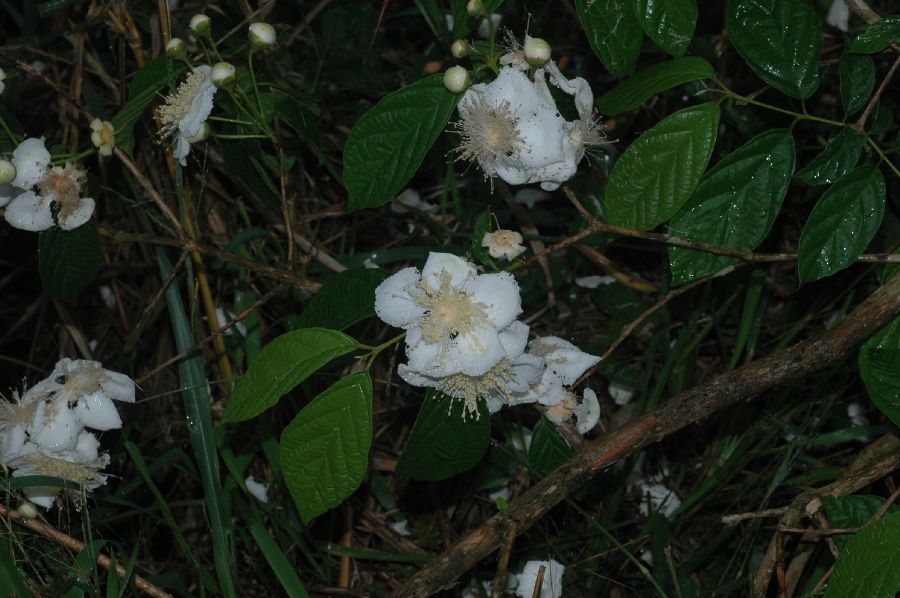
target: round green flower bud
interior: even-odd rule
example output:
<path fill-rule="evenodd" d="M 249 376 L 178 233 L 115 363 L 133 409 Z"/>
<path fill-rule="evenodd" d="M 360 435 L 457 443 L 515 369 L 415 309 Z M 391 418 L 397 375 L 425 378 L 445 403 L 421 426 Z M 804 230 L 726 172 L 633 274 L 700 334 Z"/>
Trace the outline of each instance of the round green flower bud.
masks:
<path fill-rule="evenodd" d="M 460 39 L 453 42 L 450 49 L 452 55 L 457 59 L 461 59 L 467 56 L 469 49 L 468 45 L 465 41 Z"/>
<path fill-rule="evenodd" d="M 541 38 L 533 38 L 527 35 L 524 46 L 524 54 L 527 62 L 531 65 L 537 67 L 543 66 L 550 58 L 551 54 L 551 47 L 548 42 Z"/>
<path fill-rule="evenodd" d="M 206 15 L 202 13 L 195 14 L 190 20 L 189 27 L 193 33 L 200 35 L 207 35 L 211 29 L 211 19 Z"/>
<path fill-rule="evenodd" d="M 486 11 L 485 6 L 483 0 L 468 0 L 466 6 L 466 10 L 469 15 L 474 17 L 478 16 L 482 16 L 486 15 Z"/>
<path fill-rule="evenodd" d="M 166 45 L 165 51 L 167 56 L 176 60 L 185 60 L 187 55 L 186 50 L 186 43 L 180 38 L 175 37 L 170 39 Z"/>
<path fill-rule="evenodd" d="M 225 62 L 219 62 L 213 66 L 210 76 L 213 83 L 217 88 L 225 87 L 230 85 L 234 82 L 236 70 L 233 64 Z"/>
<path fill-rule="evenodd" d="M 4 159 L 0 159 L 0 184 L 9 184 L 15 179 L 17 172 L 16 167 L 9 161 Z"/>
<path fill-rule="evenodd" d="M 248 39 L 253 46 L 260 49 L 270 49 L 276 44 L 276 32 L 273 26 L 267 23 L 261 22 L 250 24 L 248 34 Z"/>
<path fill-rule="evenodd" d="M 461 93 L 467 89 L 472 81 L 469 73 L 463 66 L 454 66 L 446 70 L 443 78 L 443 82 L 446 89 L 453 93 Z"/>

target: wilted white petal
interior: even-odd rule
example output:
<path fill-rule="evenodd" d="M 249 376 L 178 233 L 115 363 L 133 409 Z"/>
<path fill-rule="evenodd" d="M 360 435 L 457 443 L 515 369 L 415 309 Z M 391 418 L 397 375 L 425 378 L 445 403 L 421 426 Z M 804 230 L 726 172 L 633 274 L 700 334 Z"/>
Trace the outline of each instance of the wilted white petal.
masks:
<path fill-rule="evenodd" d="M 100 443 L 98 438 L 90 432 L 84 431 L 78 437 L 75 449 L 73 449 L 87 461 L 94 461 L 98 459 Z"/>
<path fill-rule="evenodd" d="M 413 298 L 410 292 L 418 284 L 420 275 L 417 269 L 412 266 L 401 270 L 383 281 L 375 290 L 375 311 L 379 318 L 389 325 L 404 328 L 425 315 L 425 308 Z"/>
<path fill-rule="evenodd" d="M 575 280 L 575 284 L 581 288 L 594 289 L 603 286 L 614 284 L 616 280 L 613 276 L 590 275 L 592 276 L 578 277 Z"/>
<path fill-rule="evenodd" d="M 268 491 L 268 487 L 265 483 L 257 481 L 253 476 L 245 478 L 245 484 L 249 493 L 262 503 L 267 503 L 268 501 L 267 495 Z"/>
<path fill-rule="evenodd" d="M 56 399 L 51 401 L 43 401 L 38 404 L 31 432 L 31 441 L 40 447 L 52 451 L 71 450 L 76 447 L 78 435 L 83 431 L 83 426 L 74 413 L 69 409 L 65 400 Z"/>
<path fill-rule="evenodd" d="M 535 588 L 540 569 L 544 567 L 544 573 L 539 598 L 561 598 L 563 590 L 562 580 L 565 567 L 554 559 L 547 561 L 531 561 L 527 562 L 521 573 L 517 575 L 518 584 L 514 594 L 524 598 L 532 598 Z"/>
<path fill-rule="evenodd" d="M 590 368 L 599 363 L 600 358 L 583 352 L 573 344 L 559 337 L 550 336 L 538 338 L 531 343 L 530 352 L 545 358 L 548 365 L 548 369 L 554 372 L 566 386 L 572 385 Z"/>
<path fill-rule="evenodd" d="M 599 420 L 600 410 L 599 402 L 595 392 L 590 389 L 585 389 L 581 403 L 576 408 L 574 412 L 576 419 L 576 427 L 579 433 L 583 435 L 593 429 Z"/>
<path fill-rule="evenodd" d="M 21 142 L 13 152 L 12 163 L 16 168 L 17 174 L 11 185 L 27 191 L 35 186 L 46 172 L 52 160 L 50 152 L 46 148 L 43 139 L 33 138 L 27 138 Z"/>
<path fill-rule="evenodd" d="M 833 0 L 825 19 L 826 23 L 844 32 L 848 32 L 849 18 L 849 8 L 845 0 Z"/>
<path fill-rule="evenodd" d="M 652 483 L 642 479 L 637 485 L 640 488 L 641 498 L 639 509 L 642 515 L 648 516 L 651 511 L 660 513 L 670 518 L 680 506 L 681 502 L 677 495 L 671 489 L 660 483 Z"/>
<path fill-rule="evenodd" d="M 97 392 L 89 395 L 83 396 L 79 399 L 75 409 L 75 413 L 79 419 L 85 426 L 98 430 L 108 430 L 121 428 L 122 422 L 117 410 L 111 399 L 101 392 Z"/>
<path fill-rule="evenodd" d="M 13 198 L 6 208 L 4 217 L 13 227 L 33 232 L 37 232 L 49 229 L 54 225 L 53 221 L 50 200 L 38 195 L 33 191 L 29 190 L 22 193 Z"/>
<path fill-rule="evenodd" d="M 91 198 L 81 198 L 76 207 L 70 211 L 59 211 L 59 225 L 62 230 L 73 230 L 83 225 L 90 219 L 95 207 L 95 201 Z"/>
<path fill-rule="evenodd" d="M 529 326 L 517 320 L 512 322 L 498 333 L 500 342 L 509 358 L 515 358 L 525 352 L 529 331 Z"/>
<path fill-rule="evenodd" d="M 617 405 L 625 405 L 631 400 L 635 393 L 631 388 L 622 385 L 615 382 L 609 384 L 607 391 Z"/>

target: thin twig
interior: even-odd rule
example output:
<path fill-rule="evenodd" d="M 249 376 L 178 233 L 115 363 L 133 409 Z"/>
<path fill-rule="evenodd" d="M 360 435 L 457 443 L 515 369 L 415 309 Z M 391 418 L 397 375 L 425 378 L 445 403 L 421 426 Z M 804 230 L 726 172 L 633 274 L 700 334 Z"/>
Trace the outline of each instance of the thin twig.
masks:
<path fill-rule="evenodd" d="M 878 103 L 879 99 L 900 65 L 900 55 L 898 55 L 877 89 L 869 101 L 860 117 L 852 127 L 863 133 L 865 123 L 868 117 Z"/>
<path fill-rule="evenodd" d="M 510 557 L 515 541 L 517 533 L 517 527 L 514 521 L 508 528 L 505 541 L 499 557 L 496 572 L 490 594 L 491 598 L 500 598 L 503 594 L 505 588 L 508 568 Z"/>

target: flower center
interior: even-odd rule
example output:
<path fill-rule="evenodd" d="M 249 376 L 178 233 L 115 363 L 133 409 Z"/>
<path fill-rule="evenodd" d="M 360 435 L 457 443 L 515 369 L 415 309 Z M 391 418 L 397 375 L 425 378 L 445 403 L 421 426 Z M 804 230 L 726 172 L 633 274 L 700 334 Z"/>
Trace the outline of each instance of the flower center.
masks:
<path fill-rule="evenodd" d="M 48 170 L 44 176 L 38 181 L 37 185 L 41 196 L 52 199 L 58 205 L 61 219 L 72 213 L 81 204 L 80 192 L 85 179 L 85 174 L 83 170 L 72 164 L 67 163 L 65 167 L 54 167 Z"/>
<path fill-rule="evenodd" d="M 162 128 L 162 133 L 172 135 L 178 128 L 180 123 L 191 110 L 194 98 L 199 94 L 207 76 L 205 72 L 192 72 L 178 87 L 175 93 L 166 97 L 163 104 L 157 109 Z"/>
<path fill-rule="evenodd" d="M 471 161 L 477 161 L 486 174 L 492 174 L 495 170 L 490 163 L 501 155 L 510 155 L 521 141 L 519 138 L 518 121 L 511 112 L 509 102 L 504 102 L 495 108 L 487 104 L 481 96 L 476 96 L 472 101 L 469 112 L 462 122 L 455 125 L 462 135 L 459 158 Z"/>
<path fill-rule="evenodd" d="M 419 287 L 423 292 L 417 301 L 428 310 L 421 323 L 424 340 L 430 343 L 441 342 L 443 351 L 458 335 L 467 333 L 486 324 L 485 304 L 474 300 L 464 291 L 452 285 L 450 274 L 445 270 L 438 275 L 438 289 L 433 289 L 424 281 L 419 283 Z"/>

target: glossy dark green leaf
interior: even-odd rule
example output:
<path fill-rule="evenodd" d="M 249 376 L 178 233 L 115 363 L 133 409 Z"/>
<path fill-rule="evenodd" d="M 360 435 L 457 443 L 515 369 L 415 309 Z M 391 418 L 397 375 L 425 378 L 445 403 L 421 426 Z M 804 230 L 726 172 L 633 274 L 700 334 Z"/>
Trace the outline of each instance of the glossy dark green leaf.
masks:
<path fill-rule="evenodd" d="M 424 400 L 417 418 L 397 465 L 397 472 L 411 479 L 430 480 L 442 480 L 472 468 L 480 461 L 488 447 L 490 436 L 490 415 L 484 402 L 479 401 L 477 418 L 467 414 L 464 420 L 464 401 L 429 390 Z"/>
<path fill-rule="evenodd" d="M 444 88 L 442 73 L 425 78 L 389 94 L 363 115 L 353 128 L 345 146 L 343 181 L 349 192 L 348 209 L 352 211 L 380 206 L 393 198 L 413 176 L 437 138 L 444 129 L 461 95 L 451 93 Z"/>
<path fill-rule="evenodd" d="M 641 70 L 610 91 L 598 98 L 597 105 L 601 113 L 606 116 L 615 116 L 635 109 L 648 99 L 661 92 L 675 87 L 684 83 L 700 79 L 712 79 L 716 77 L 712 67 L 705 59 L 697 57 L 684 57 L 667 61 Z"/>
<path fill-rule="evenodd" d="M 893 513 L 875 522 L 853 536 L 846 544 L 835 565 L 825 593 L 825 598 L 895 598 L 900 590 L 900 513 Z"/>
<path fill-rule="evenodd" d="M 372 384 L 367 370 L 346 377 L 323 392 L 300 411 L 282 433 L 280 444 L 280 455 L 286 484 L 305 523 L 343 502 L 357 489 L 367 472 L 369 450 L 372 442 Z"/>
<path fill-rule="evenodd" d="M 788 129 L 776 129 L 760 134 L 721 160 L 717 165 L 704 175 L 689 202 L 671 221 L 669 227 L 670 234 L 702 242 L 743 250 L 752 250 L 762 242 L 773 225 L 788 189 L 795 161 L 795 143 Z M 669 247 L 669 254 L 673 285 L 678 285 L 716 272 L 738 260 L 733 258 L 677 247 Z"/>
<path fill-rule="evenodd" d="M 885 200 L 885 184 L 881 172 L 875 167 L 866 165 L 858 168 L 840 179 L 826 191 L 813 209 L 800 236 L 798 251 L 798 275 L 801 284 L 829 276 L 849 266 L 863 253 L 880 226 L 884 214 Z"/>
<path fill-rule="evenodd" d="M 821 185 L 833 183 L 849 172 L 856 166 L 867 138 L 850 127 L 844 127 L 815 158 L 795 175 L 796 179 L 811 185 Z"/>
<path fill-rule="evenodd" d="M 882 50 L 892 43 L 900 42 L 900 15 L 891 15 L 883 18 L 868 25 L 866 29 L 850 43 L 848 51 L 852 53 L 866 54 L 870 54 L 878 52 Z"/>
<path fill-rule="evenodd" d="M 492 219 L 490 210 L 486 210 L 479 214 L 474 223 L 471 244 L 471 253 L 479 262 L 494 269 L 495 264 L 493 259 L 489 254 L 487 249 L 482 246 L 482 240 L 485 234 L 491 232 Z"/>
<path fill-rule="evenodd" d="M 592 50 L 603 65 L 613 76 L 622 77 L 634 71 L 642 44 L 643 33 L 634 13 L 631 0 L 576 0 L 576 9 Z"/>
<path fill-rule="evenodd" d="M 846 114 L 851 115 L 863 108 L 871 96 L 874 89 L 876 75 L 874 61 L 870 56 L 854 54 L 844 54 L 839 60 L 840 80 L 840 88 L 842 103 Z"/>
<path fill-rule="evenodd" d="M 559 432 L 554 424 L 542 417 L 534 427 L 532 438 L 528 451 L 528 463 L 530 471 L 538 478 L 543 478 L 565 462 L 574 452 L 565 439 Z"/>
<path fill-rule="evenodd" d="M 54 297 L 70 303 L 75 303 L 81 291 L 94 280 L 101 267 L 101 247 L 99 235 L 93 220 L 89 221 L 75 230 L 67 231 L 55 227 L 39 233 L 39 270 L 42 283 L 46 291 Z"/>
<path fill-rule="evenodd" d="M 885 501 L 883 497 L 868 495 L 851 495 L 849 496 L 822 496 L 820 499 L 824 508 L 827 519 L 831 528 L 859 528 L 868 523 L 871 519 L 882 507 Z M 832 537 L 840 548 L 844 546 L 850 535 L 838 534 Z M 892 505 L 887 512 L 887 515 L 900 510 L 896 505 Z"/>
<path fill-rule="evenodd" d="M 879 100 L 867 122 L 866 127 L 870 135 L 876 137 L 882 135 L 890 128 L 893 123 L 894 118 L 893 111 L 890 106 L 886 105 L 884 101 Z"/>
<path fill-rule="evenodd" d="M 896 425 L 900 426 L 900 316 L 898 316 L 861 346 L 858 355 L 859 371 L 870 397 L 875 406 Z"/>
<path fill-rule="evenodd" d="M 789 96 L 800 99 L 809 98 L 819 85 L 818 62 L 822 43 L 821 24 L 809 0 L 728 0 L 726 8 L 726 29 L 730 41 L 752 69 L 761 79 Z"/>
<path fill-rule="evenodd" d="M 706 103 L 676 112 L 645 132 L 629 146 L 613 167 L 605 193 L 607 217 L 610 224 L 640 230 L 651 229 L 672 217 L 692 195 L 711 155 L 715 142 L 720 112 L 718 104 Z"/>
<path fill-rule="evenodd" d="M 236 422 L 253 418 L 276 404 L 281 397 L 321 367 L 336 357 L 350 352 L 358 347 L 358 343 L 350 337 L 338 331 L 321 328 L 304 328 L 283 334 L 265 346 L 238 382 L 225 410 L 224 418 L 225 422 Z"/>
<path fill-rule="evenodd" d="M 389 276 L 388 272 L 379 268 L 367 268 L 346 270 L 325 280 L 322 287 L 309 302 L 297 321 L 297 327 L 303 328 L 318 327 L 336 330 L 343 330 L 355 323 L 374 315 L 375 288 Z"/>
<path fill-rule="evenodd" d="M 634 7 L 636 17 L 644 32 L 658 45 L 671 55 L 677 57 L 681 56 L 685 53 L 693 35 L 698 15 L 697 0 L 635 0 Z"/>

